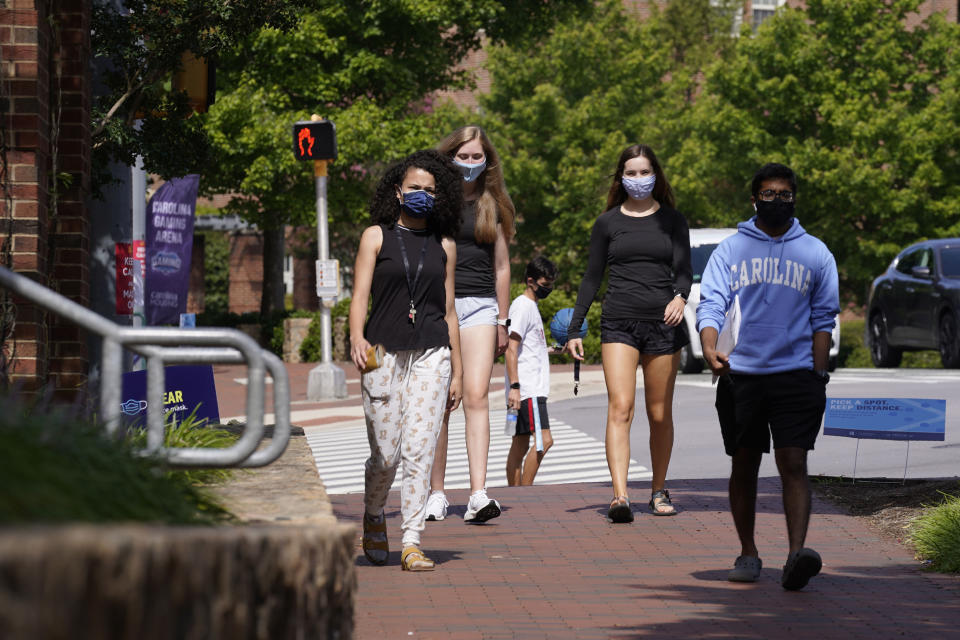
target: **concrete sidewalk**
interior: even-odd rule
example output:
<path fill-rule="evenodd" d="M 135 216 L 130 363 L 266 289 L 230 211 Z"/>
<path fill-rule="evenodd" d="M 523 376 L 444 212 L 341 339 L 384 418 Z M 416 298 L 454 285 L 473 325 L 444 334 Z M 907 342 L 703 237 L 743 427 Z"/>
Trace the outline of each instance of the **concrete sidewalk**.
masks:
<path fill-rule="evenodd" d="M 779 582 L 787 547 L 778 479 L 763 479 L 759 490 L 757 530 L 764 570 L 756 584 L 733 584 L 725 578 L 739 550 L 727 505 L 725 480 L 670 481 L 671 494 L 683 511 L 676 517 L 653 517 L 642 504 L 649 493 L 649 483 L 631 484 L 636 520 L 631 524 L 612 525 L 603 517 L 610 500 L 609 485 L 587 484 L 499 489 L 492 495 L 503 503 L 504 516 L 478 527 L 461 522 L 467 491 L 450 491 L 451 513 L 445 521 L 427 524 L 422 549 L 439 564 L 435 572 L 410 574 L 399 569 L 399 496 L 392 493 L 387 508 L 391 554 L 388 566 L 374 567 L 364 559 L 357 536 L 358 591 L 356 606 L 356 638 L 778 638 L 960 638 L 960 578 L 924 572 L 905 548 L 879 538 L 859 521 L 816 499 L 807 545 L 821 552 L 825 569 L 801 592 L 785 592 Z M 361 494 L 331 496 L 337 519 L 360 526 Z"/>

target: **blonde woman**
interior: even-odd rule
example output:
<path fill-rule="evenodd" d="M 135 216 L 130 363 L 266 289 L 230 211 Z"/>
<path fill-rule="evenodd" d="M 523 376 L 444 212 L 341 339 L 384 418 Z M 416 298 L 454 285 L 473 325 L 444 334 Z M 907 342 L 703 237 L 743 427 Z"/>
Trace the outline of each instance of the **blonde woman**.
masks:
<path fill-rule="evenodd" d="M 456 238 L 457 258 L 455 277 L 456 307 L 461 338 L 460 347 L 463 366 L 463 404 L 466 421 L 466 441 L 471 493 L 464 516 L 465 523 L 480 524 L 501 515 L 500 504 L 486 494 L 486 474 L 490 435 L 488 391 L 494 358 L 506 350 L 508 342 L 508 325 L 510 273 L 508 246 L 514 234 L 515 209 L 505 187 L 499 156 L 484 131 L 479 126 L 466 126 L 454 131 L 440 142 L 436 149 L 452 160 L 462 173 L 464 202 L 459 233 Z M 427 504 L 427 520 L 444 520 L 449 504 L 444 492 L 448 437 L 449 412 L 445 417 L 438 441 L 431 481 L 432 491 Z"/>

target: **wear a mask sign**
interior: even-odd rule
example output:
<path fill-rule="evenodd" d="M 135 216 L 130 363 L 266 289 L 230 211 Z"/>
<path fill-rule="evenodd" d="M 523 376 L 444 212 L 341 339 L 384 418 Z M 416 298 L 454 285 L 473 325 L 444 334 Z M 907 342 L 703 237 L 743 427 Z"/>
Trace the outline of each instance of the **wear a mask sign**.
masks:
<path fill-rule="evenodd" d="M 181 313 L 186 311 L 193 240 L 194 217 L 199 180 L 197 173 L 168 181 L 158 189 L 148 204 L 146 226 L 146 278 L 144 299 L 147 325 L 177 324 Z"/>
<path fill-rule="evenodd" d="M 181 422 L 195 411 L 194 417 L 197 422 L 212 424 L 219 423 L 219 411 L 212 365 L 191 366 L 165 366 L 165 386 L 162 398 L 164 415 L 172 411 L 168 421 Z M 147 378 L 147 371 L 136 371 L 123 374 L 121 411 L 124 423 L 134 425 L 144 425 L 146 420 L 147 398 L 146 388 Z"/>

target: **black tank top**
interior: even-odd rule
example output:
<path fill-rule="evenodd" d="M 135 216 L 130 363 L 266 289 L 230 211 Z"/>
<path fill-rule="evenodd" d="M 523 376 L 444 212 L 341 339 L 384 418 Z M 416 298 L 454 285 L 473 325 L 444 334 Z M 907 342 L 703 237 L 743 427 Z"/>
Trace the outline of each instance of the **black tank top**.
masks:
<path fill-rule="evenodd" d="M 447 259 L 440 237 L 428 231 L 412 230 L 396 225 L 380 225 L 384 239 L 375 264 L 371 287 L 372 308 L 363 334 L 371 344 L 382 343 L 387 351 L 422 349 L 445 346 L 449 347 L 448 327 L 445 319 L 446 303 L 445 280 Z M 410 297 L 406 270 L 398 241 L 397 229 L 405 245 L 411 283 L 415 277 L 424 245 L 423 265 L 413 297 L 416 314 L 414 324 L 409 320 Z"/>
<path fill-rule="evenodd" d="M 461 226 L 456 239 L 457 245 L 457 260 L 455 276 L 455 297 L 495 297 L 494 244 L 478 244 L 475 238 L 475 233 L 477 210 L 476 201 L 465 203 L 461 216 Z"/>

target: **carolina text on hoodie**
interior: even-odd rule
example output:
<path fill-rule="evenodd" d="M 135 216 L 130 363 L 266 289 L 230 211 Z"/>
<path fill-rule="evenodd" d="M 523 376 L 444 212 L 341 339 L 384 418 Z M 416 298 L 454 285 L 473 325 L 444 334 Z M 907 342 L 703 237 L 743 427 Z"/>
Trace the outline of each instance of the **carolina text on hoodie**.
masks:
<path fill-rule="evenodd" d="M 712 326 L 719 332 L 735 296 L 740 295 L 741 321 L 737 344 L 729 355 L 731 371 L 749 374 L 766 374 L 813 368 L 812 339 L 815 332 L 832 332 L 839 309 L 838 276 L 835 259 L 823 241 L 806 233 L 795 217 L 786 233 L 775 239 L 757 228 L 755 218 L 738 224 L 738 233 L 723 240 L 711 256 L 703 275 L 697 312 L 697 330 Z"/>

